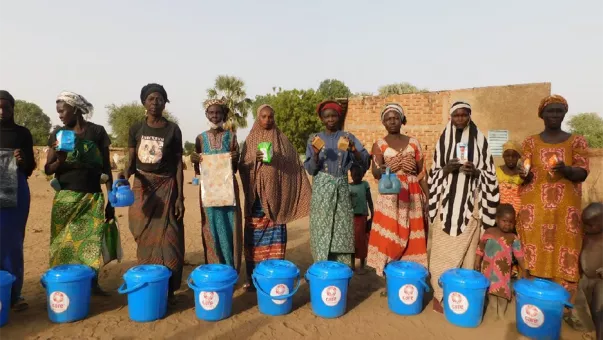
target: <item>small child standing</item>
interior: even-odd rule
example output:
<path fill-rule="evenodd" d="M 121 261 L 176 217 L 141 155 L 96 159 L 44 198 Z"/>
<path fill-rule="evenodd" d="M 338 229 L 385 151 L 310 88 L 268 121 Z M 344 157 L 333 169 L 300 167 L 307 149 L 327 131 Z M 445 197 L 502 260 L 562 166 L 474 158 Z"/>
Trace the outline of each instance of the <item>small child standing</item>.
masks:
<path fill-rule="evenodd" d="M 500 196 L 500 204 L 511 204 L 517 212 L 519 211 L 521 203 L 519 191 L 521 186 L 524 182 L 525 174 L 525 170 L 518 163 L 521 156 L 521 150 L 518 144 L 512 141 L 508 141 L 503 146 L 503 154 L 504 164 L 496 168 L 496 173 L 499 184 Z"/>
<path fill-rule="evenodd" d="M 496 214 L 496 226 L 486 230 L 479 243 L 476 253 L 475 266 L 475 270 L 482 272 L 491 282 L 489 289 L 489 308 L 496 310 L 498 318 L 503 318 L 512 297 L 511 282 L 511 271 L 514 257 L 517 261 L 524 277 L 528 277 L 523 260 L 524 256 L 520 241 L 517 235 L 513 233 L 516 222 L 516 212 L 512 205 L 508 204 L 502 204 L 498 206 Z"/>
<path fill-rule="evenodd" d="M 350 171 L 351 173 L 352 183 L 349 184 L 350 196 L 354 213 L 355 248 L 355 259 L 360 261 L 360 274 L 364 274 L 368 249 L 368 237 L 370 230 L 371 221 L 368 217 L 370 211 L 371 219 L 374 213 L 373 204 L 369 183 L 363 180 L 363 170 L 357 165 L 353 165 Z M 356 270 L 355 260 L 353 262 L 353 269 Z"/>
<path fill-rule="evenodd" d="M 585 295 L 589 307 L 592 320 L 595 326 L 597 340 L 603 340 L 603 335 L 601 327 L 603 326 L 603 203 L 591 203 L 582 211 L 582 220 L 585 234 L 580 259 L 580 263 L 582 271 L 582 276 L 579 283 L 579 287 Z"/>

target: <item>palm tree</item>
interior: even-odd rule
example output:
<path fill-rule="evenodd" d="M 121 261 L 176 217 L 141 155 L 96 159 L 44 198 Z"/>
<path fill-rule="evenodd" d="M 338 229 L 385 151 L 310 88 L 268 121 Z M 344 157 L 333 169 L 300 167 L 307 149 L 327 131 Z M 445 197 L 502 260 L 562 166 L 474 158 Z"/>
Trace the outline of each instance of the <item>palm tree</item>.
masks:
<path fill-rule="evenodd" d="M 252 106 L 252 100 L 246 97 L 245 85 L 242 79 L 232 76 L 221 75 L 216 78 L 214 87 L 207 90 L 207 95 L 209 99 L 213 99 L 222 98 L 226 103 L 230 110 L 225 127 L 235 132 L 239 128 L 243 128 L 247 127 L 247 121 L 246 119 Z"/>

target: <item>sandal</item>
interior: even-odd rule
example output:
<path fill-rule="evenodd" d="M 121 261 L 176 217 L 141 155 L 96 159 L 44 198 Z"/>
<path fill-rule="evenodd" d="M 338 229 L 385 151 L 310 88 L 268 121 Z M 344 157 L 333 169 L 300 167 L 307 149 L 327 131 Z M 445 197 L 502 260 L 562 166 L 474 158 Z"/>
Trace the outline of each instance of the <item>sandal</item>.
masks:
<path fill-rule="evenodd" d="M 19 297 L 16 302 L 13 303 L 11 307 L 12 310 L 16 312 L 20 312 L 25 310 L 28 309 L 29 305 L 26 303 L 22 297 Z"/>

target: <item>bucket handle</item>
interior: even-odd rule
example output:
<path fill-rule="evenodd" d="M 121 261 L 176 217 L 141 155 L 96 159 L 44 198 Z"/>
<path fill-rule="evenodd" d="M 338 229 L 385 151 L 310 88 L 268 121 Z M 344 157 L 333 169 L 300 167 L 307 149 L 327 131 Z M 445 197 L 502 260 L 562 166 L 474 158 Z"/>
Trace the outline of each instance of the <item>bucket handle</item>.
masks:
<path fill-rule="evenodd" d="M 238 281 L 238 277 L 232 281 L 232 282 L 217 288 L 212 288 L 206 289 L 209 291 L 222 291 L 227 289 L 234 285 Z M 191 289 L 196 290 L 203 290 L 198 286 L 196 285 L 190 276 L 187 279 L 187 284 Z"/>
<path fill-rule="evenodd" d="M 421 285 L 422 286 L 423 286 L 425 292 L 429 292 L 430 290 L 430 289 L 426 282 L 425 281 L 425 277 L 424 279 L 418 280 Z M 383 276 L 386 277 L 385 271 L 384 273 L 383 271 Z M 440 286 L 441 288 L 441 283 Z"/>
<path fill-rule="evenodd" d="M 265 292 L 258 283 L 256 278 L 257 277 L 253 276 L 252 277 L 253 284 L 261 294 L 270 298 L 274 300 L 285 300 L 294 296 L 298 290 L 301 284 L 301 280 L 298 274 L 297 278 L 297 282 L 298 281 L 296 286 L 292 292 L 288 294 L 276 296 L 273 296 Z"/>
<path fill-rule="evenodd" d="M 133 292 L 143 287 L 143 286 L 147 285 L 147 282 L 143 282 L 136 285 L 130 288 L 127 288 L 126 286 L 126 282 L 124 282 L 118 289 L 118 293 L 121 294 L 128 294 Z"/>
<path fill-rule="evenodd" d="M 46 284 L 44 280 L 44 278 L 43 276 L 40 280 L 40 282 L 41 286 L 45 289 L 47 288 Z"/>

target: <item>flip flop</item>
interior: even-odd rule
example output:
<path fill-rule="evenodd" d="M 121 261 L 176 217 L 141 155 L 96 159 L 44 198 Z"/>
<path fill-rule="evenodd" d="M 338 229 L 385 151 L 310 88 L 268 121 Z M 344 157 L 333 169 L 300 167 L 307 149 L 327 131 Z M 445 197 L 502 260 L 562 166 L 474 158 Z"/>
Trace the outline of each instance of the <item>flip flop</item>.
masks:
<path fill-rule="evenodd" d="M 28 309 L 29 305 L 25 302 L 23 298 L 20 297 L 11 307 L 12 310 L 16 312 L 20 312 L 25 310 Z"/>

